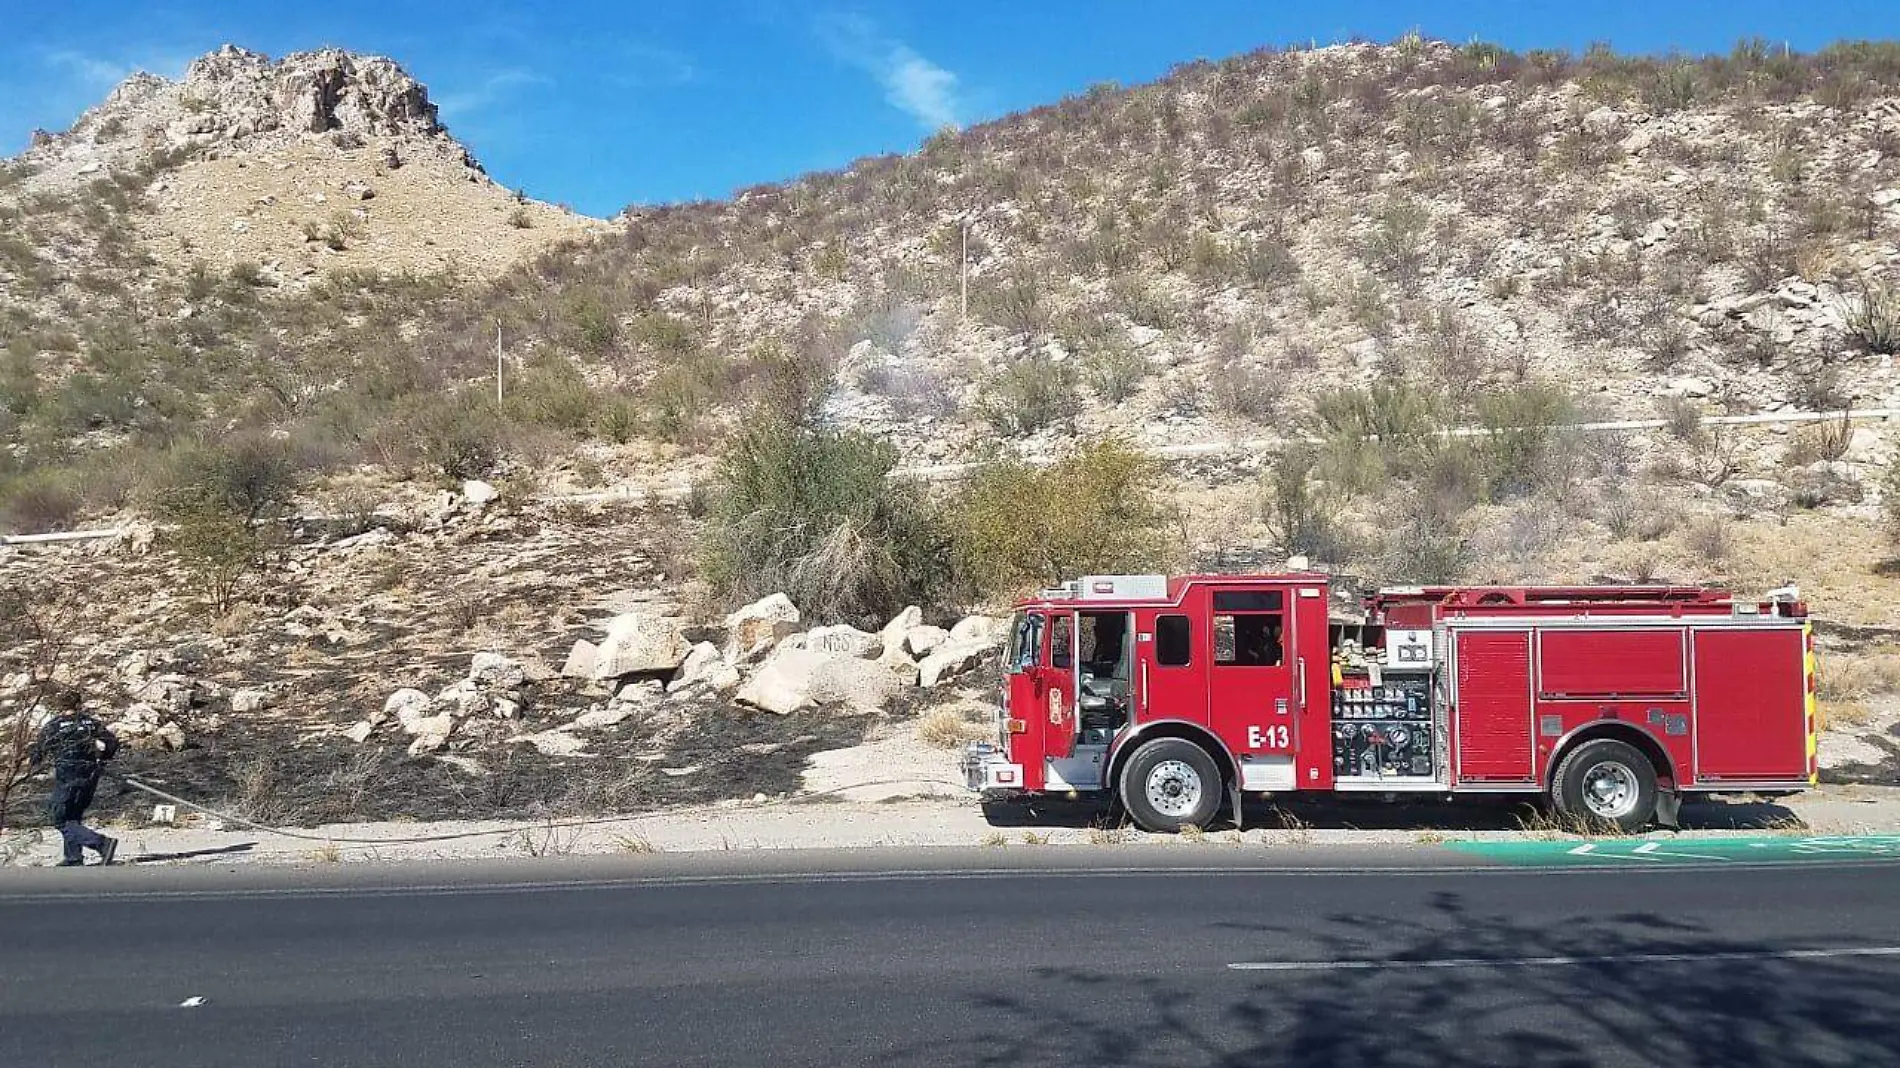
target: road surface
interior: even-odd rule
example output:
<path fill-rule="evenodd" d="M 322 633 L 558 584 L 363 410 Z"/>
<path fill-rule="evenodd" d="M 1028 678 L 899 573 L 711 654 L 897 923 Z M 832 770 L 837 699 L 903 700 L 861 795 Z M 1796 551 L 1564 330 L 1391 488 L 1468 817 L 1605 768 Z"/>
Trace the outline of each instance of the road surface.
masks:
<path fill-rule="evenodd" d="M 1637 1065 L 1801 1066 L 1894 1064 L 1900 990 L 1900 865 L 1819 859 L 1785 866 L 1504 867 L 1446 850 L 1325 851 L 1324 855 L 1208 848 L 1049 850 L 763 858 L 618 857 L 427 868 L 0 872 L 0 1065 L 960 1065 L 1564 1066 Z"/>

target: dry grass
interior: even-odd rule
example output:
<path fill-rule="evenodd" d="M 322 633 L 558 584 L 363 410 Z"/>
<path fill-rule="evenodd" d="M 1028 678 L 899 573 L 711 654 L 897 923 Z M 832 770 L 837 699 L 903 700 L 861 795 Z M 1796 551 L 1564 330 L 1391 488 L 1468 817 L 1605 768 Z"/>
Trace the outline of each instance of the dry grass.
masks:
<path fill-rule="evenodd" d="M 1039 835 L 1031 831 L 1024 831 L 1021 837 L 1023 844 L 1034 846 L 1048 845 L 1052 840 L 1054 832 L 1045 832 Z"/>
<path fill-rule="evenodd" d="M 1612 838 L 1629 837 L 1616 824 L 1593 817 L 1568 815 L 1540 807 L 1526 806 L 1526 810 L 1514 817 L 1521 832 L 1541 840 L 1556 840 L 1579 837 L 1588 838 Z"/>
<path fill-rule="evenodd" d="M 1818 699 L 1816 705 L 1816 732 L 1823 732 L 1833 729 L 1853 728 L 1866 724 L 1873 716 L 1872 710 L 1864 703 L 1850 700 Z"/>
<path fill-rule="evenodd" d="M 647 855 L 661 852 L 660 848 L 643 836 L 635 834 L 615 836 L 613 840 L 617 848 L 624 853 L 638 855 Z"/>
<path fill-rule="evenodd" d="M 333 842 L 327 842 L 322 845 L 306 852 L 305 857 L 310 860 L 323 863 L 339 863 L 342 859 L 342 851 L 340 846 Z"/>
<path fill-rule="evenodd" d="M 1188 825 L 1182 827 L 1178 833 L 1182 841 L 1190 843 L 1202 843 L 1206 838 L 1206 831 L 1198 825 Z"/>
<path fill-rule="evenodd" d="M 945 708 L 932 711 L 920 718 L 918 729 L 920 739 L 926 744 L 938 749 L 957 749 L 969 742 L 989 738 L 992 729 L 989 724 L 972 722 L 963 711 Z"/>
<path fill-rule="evenodd" d="M 1006 846 L 1008 842 L 1008 838 L 1003 832 L 993 831 L 983 837 L 980 844 L 986 847 L 999 848 Z"/>
<path fill-rule="evenodd" d="M 1870 697 L 1900 693 L 1900 653 L 1885 652 L 1865 653 L 1833 653 L 1822 651 L 1816 657 L 1816 694 L 1822 701 L 1843 704 L 1856 702 Z"/>

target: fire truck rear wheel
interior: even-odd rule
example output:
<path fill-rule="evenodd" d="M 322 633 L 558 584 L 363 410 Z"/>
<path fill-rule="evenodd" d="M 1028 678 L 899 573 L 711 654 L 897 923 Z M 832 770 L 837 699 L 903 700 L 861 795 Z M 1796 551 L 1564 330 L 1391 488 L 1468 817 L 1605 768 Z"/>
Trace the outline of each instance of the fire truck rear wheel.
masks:
<path fill-rule="evenodd" d="M 1192 742 L 1177 738 L 1164 738 L 1145 743 L 1132 754 L 1120 772 L 1117 794 L 1121 803 L 1138 827 L 1150 832 L 1175 833 L 1187 826 L 1204 827 L 1213 820 L 1222 802 L 1224 784 L 1217 764 L 1206 750 Z"/>
<path fill-rule="evenodd" d="M 1654 767 L 1646 756 L 1628 743 L 1608 738 L 1587 741 L 1564 756 L 1552 778 L 1552 802 L 1562 815 L 1593 823 L 1609 823 L 1628 833 L 1642 829 L 1654 819 L 1658 802 L 1658 785 Z"/>

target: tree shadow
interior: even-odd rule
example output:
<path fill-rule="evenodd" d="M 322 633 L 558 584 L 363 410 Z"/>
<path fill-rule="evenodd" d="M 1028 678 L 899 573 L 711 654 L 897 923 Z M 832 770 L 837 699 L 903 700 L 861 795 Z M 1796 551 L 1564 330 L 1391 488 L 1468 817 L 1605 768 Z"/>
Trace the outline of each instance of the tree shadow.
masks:
<path fill-rule="evenodd" d="M 1013 988 L 970 997 L 967 1005 L 992 1025 L 945 1050 L 940 1044 L 899 1051 L 892 1063 L 1167 1065 L 1193 1064 L 1444 1068 L 1463 1065 L 1544 1068 L 1688 1064 L 1732 1068 L 1892 1064 L 1896 972 L 1892 961 L 1870 958 L 1787 959 L 1768 943 L 1717 936 L 1700 923 L 1650 912 L 1575 916 L 1561 923 L 1528 923 L 1505 914 L 1474 914 L 1457 893 L 1441 893 L 1399 914 L 1336 913 L 1298 926 L 1229 924 L 1235 960 L 1415 962 L 1414 967 L 1221 972 L 1211 982 L 1202 968 L 1146 974 L 1038 968 Z M 1416 967 L 1416 961 L 1515 961 L 1545 957 L 1584 958 L 1584 964 Z"/>

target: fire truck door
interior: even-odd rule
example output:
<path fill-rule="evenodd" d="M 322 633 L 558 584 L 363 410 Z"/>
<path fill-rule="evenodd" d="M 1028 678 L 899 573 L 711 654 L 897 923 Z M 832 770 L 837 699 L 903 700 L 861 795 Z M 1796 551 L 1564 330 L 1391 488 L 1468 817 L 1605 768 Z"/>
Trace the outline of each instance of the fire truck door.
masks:
<path fill-rule="evenodd" d="M 1077 644 L 1076 620 L 1074 611 L 1054 611 L 1048 618 L 1047 647 L 1038 676 L 1037 696 L 1041 703 L 1046 741 L 1045 755 L 1057 759 L 1073 756 L 1079 727 L 1076 698 Z"/>
<path fill-rule="evenodd" d="M 1212 655 L 1208 668 L 1209 724 L 1235 755 L 1291 757 L 1298 744 L 1299 699 L 1295 692 L 1296 652 L 1293 646 L 1294 629 L 1288 625 L 1287 591 L 1254 589 L 1212 591 L 1211 634 Z"/>

